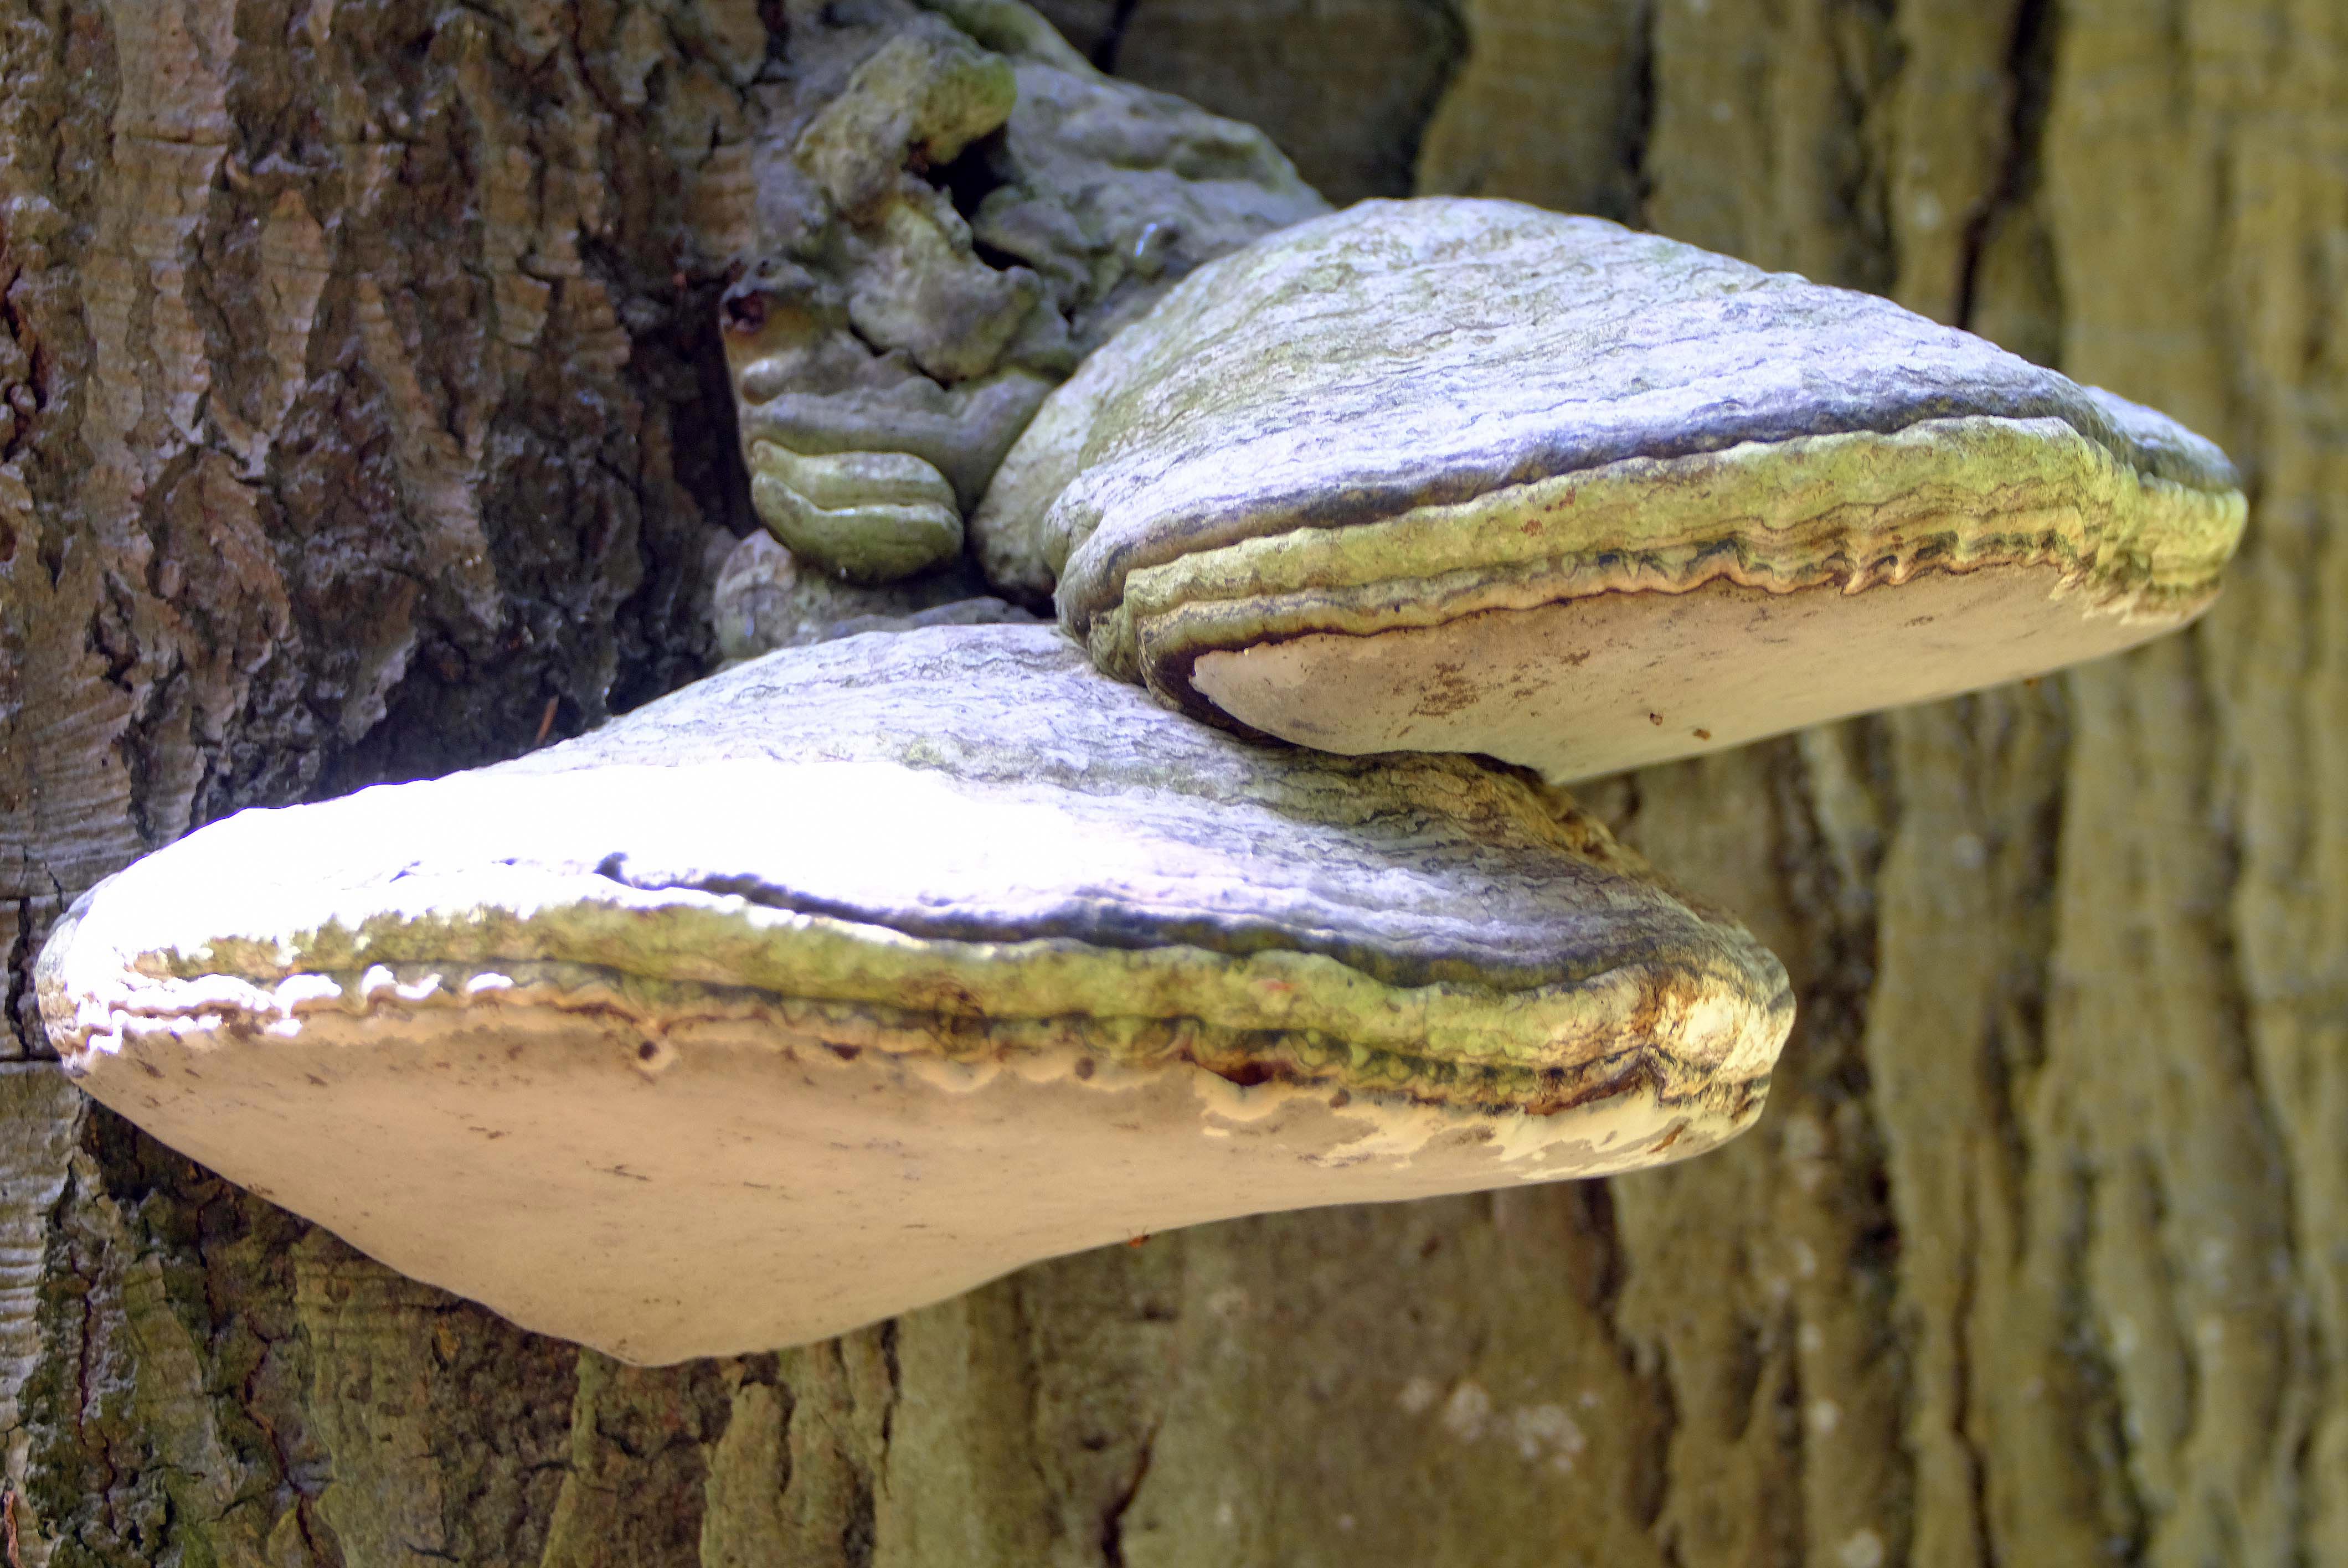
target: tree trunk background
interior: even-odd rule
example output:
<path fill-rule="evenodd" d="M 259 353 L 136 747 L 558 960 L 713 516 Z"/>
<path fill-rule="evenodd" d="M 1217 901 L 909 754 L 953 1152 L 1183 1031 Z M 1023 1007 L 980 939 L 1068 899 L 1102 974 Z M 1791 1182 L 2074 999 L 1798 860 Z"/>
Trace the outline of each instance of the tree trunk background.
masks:
<path fill-rule="evenodd" d="M 713 306 L 753 221 L 747 150 L 787 21 L 772 0 L 0 0 L 0 935 L 15 1060 L 0 1068 L 0 1562 L 40 1564 L 520 1565 L 1733 1565 L 2348 1564 L 2348 10 L 2331 0 L 1049 0 L 1042 8 L 1101 64 L 1266 127 L 1329 196 L 1463 190 L 1599 212 L 1816 279 L 1875 290 L 2183 417 L 2244 464 L 2254 526 L 2227 596 L 2193 632 L 2074 674 L 1607 782 L 1585 794 L 1657 863 L 1743 915 L 1793 969 L 1803 1011 L 1760 1130 L 1690 1165 L 1606 1182 L 1229 1223 L 1055 1263 L 831 1344 L 661 1370 L 627 1369 L 407 1281 L 87 1107 L 44 1061 L 26 979 L 46 924 L 94 879 L 206 819 L 506 756 L 677 685 L 705 667 L 711 551 L 748 528 Z"/>

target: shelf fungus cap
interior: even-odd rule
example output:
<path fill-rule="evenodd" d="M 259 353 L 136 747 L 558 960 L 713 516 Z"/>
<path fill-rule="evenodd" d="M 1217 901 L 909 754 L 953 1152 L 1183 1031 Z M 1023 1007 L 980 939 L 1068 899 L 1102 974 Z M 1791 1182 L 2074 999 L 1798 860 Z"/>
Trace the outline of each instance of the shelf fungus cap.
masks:
<path fill-rule="evenodd" d="M 1684 903 L 1561 797 L 1517 772 L 1456 756 L 1372 762 L 1247 744 L 1099 676 L 1055 627 L 979 626 L 850 638 L 755 660 L 566 744 L 494 768 L 225 820 L 139 862 L 78 901 L 38 962 L 40 1004 L 67 1071 L 97 1097 L 166 1142 L 401 1269 L 547 1331 L 644 1363 L 798 1343 L 941 1298 L 1034 1260 L 1219 1216 L 1617 1172 L 1698 1153 L 1751 1122 L 1792 1013 L 1784 970 L 1741 927 Z"/>
<path fill-rule="evenodd" d="M 1008 457 L 973 526 L 1016 540 L 1056 572 L 1059 615 L 1104 668 L 1210 720 L 1335 752 L 1483 752 L 1567 781 L 2033 674 L 2122 648 L 2185 622 L 2210 600 L 2246 507 L 2223 454 L 2170 420 L 1868 295 L 1816 285 L 1603 221 L 1485 200 L 1372 201 L 1282 231 L 1202 269 L 1092 357 L 1045 405 Z"/>

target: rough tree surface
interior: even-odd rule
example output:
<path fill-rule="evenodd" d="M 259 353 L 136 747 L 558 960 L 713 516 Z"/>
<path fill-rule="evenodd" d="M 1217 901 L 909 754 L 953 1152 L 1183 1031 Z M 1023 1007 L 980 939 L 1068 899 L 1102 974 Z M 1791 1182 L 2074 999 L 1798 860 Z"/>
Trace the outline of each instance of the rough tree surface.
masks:
<path fill-rule="evenodd" d="M 1045 7 L 1093 59 L 1266 128 L 1330 196 L 1463 190 L 1610 214 L 1766 265 L 1875 291 L 2172 414 L 2226 446 L 2250 480 L 2253 528 L 2227 596 L 2190 634 L 2071 676 L 1607 782 L 1583 796 L 1666 870 L 1741 912 L 1793 970 L 1803 1014 L 1761 1128 L 1704 1161 L 1604 1184 L 1232 1223 L 1040 1266 L 949 1304 L 802 1351 L 627 1370 L 406 1281 L 80 1104 L 40 1061 L 23 980 L 60 902 L 143 850 L 228 811 L 511 755 L 691 678 L 711 656 L 699 601 L 716 549 L 747 530 L 714 309 L 752 219 L 747 157 L 788 6 L 747 1 L 0 0 L 0 926 L 17 1061 L 0 1072 L 0 1526 L 22 1563 L 314 1565 L 1595 1564 L 2298 1564 L 2347 1561 L 2348 1377 L 2348 15 L 2330 0 L 1051 0 Z"/>

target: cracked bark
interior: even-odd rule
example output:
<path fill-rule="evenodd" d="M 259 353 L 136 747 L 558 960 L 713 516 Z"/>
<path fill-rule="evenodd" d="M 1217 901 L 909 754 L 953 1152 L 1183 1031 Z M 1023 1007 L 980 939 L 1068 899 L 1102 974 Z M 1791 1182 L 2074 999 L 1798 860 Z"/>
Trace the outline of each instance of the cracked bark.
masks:
<path fill-rule="evenodd" d="M 1704 1161 L 1605 1184 L 1246 1220 L 1070 1259 L 824 1346 L 654 1372 L 616 1368 L 407 1282 L 82 1106 L 36 1059 L 0 1066 L 0 1460 L 26 1564 L 1040 1564 L 2309 1563 L 2348 1561 L 2348 20 L 2324 1 L 1488 0 L 1232 6 L 1211 0 L 1056 0 L 1045 8 L 1121 71 L 1262 122 L 1337 197 L 1418 182 L 1615 213 L 1763 263 L 1880 291 L 2176 413 L 2229 445 L 2253 478 L 2257 521 L 2230 594 L 2192 634 L 2076 674 L 1607 783 L 1586 793 L 1653 859 L 1746 917 L 1794 971 L 1804 1014 L 1762 1128 Z M 747 143 L 783 7 L 742 0 L 408 5 L 0 0 L 0 920 L 15 1055 L 38 1057 L 22 972 L 62 902 L 139 851 L 220 814 L 505 756 L 532 743 L 550 698 L 565 733 L 695 674 L 710 653 L 695 603 L 712 537 L 748 528 L 711 314 L 751 216 Z"/>

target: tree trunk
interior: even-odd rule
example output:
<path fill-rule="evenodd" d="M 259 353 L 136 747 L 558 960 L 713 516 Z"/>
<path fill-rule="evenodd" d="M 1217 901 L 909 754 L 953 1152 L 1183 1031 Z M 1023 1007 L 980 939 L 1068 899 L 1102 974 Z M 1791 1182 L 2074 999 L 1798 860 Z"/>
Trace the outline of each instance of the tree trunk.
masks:
<path fill-rule="evenodd" d="M 1760 1129 L 1700 1162 L 1608 1182 L 1236 1222 L 1060 1261 L 827 1345 L 664 1369 L 628 1369 L 404 1279 L 87 1106 L 45 1061 L 26 979 L 45 926 L 98 876 L 219 815 L 504 757 L 681 683 L 704 668 L 712 550 L 748 529 L 714 305 L 755 225 L 747 147 L 785 63 L 785 6 L 756 0 L 0 0 L 0 931 L 16 1058 L 0 1070 L 0 1544 L 13 1564 L 1160 1565 L 2348 1563 L 2348 11 L 2322 0 L 1048 0 L 1042 7 L 1097 61 L 1265 126 L 1330 196 L 1464 190 L 1602 213 L 1819 280 L 1876 290 L 2172 413 L 2228 446 L 2250 477 L 2254 526 L 2225 599 L 2192 632 L 2074 674 L 1605 782 L 1585 795 L 1663 867 L 1743 916 L 1793 970 L 1802 1014 Z"/>

